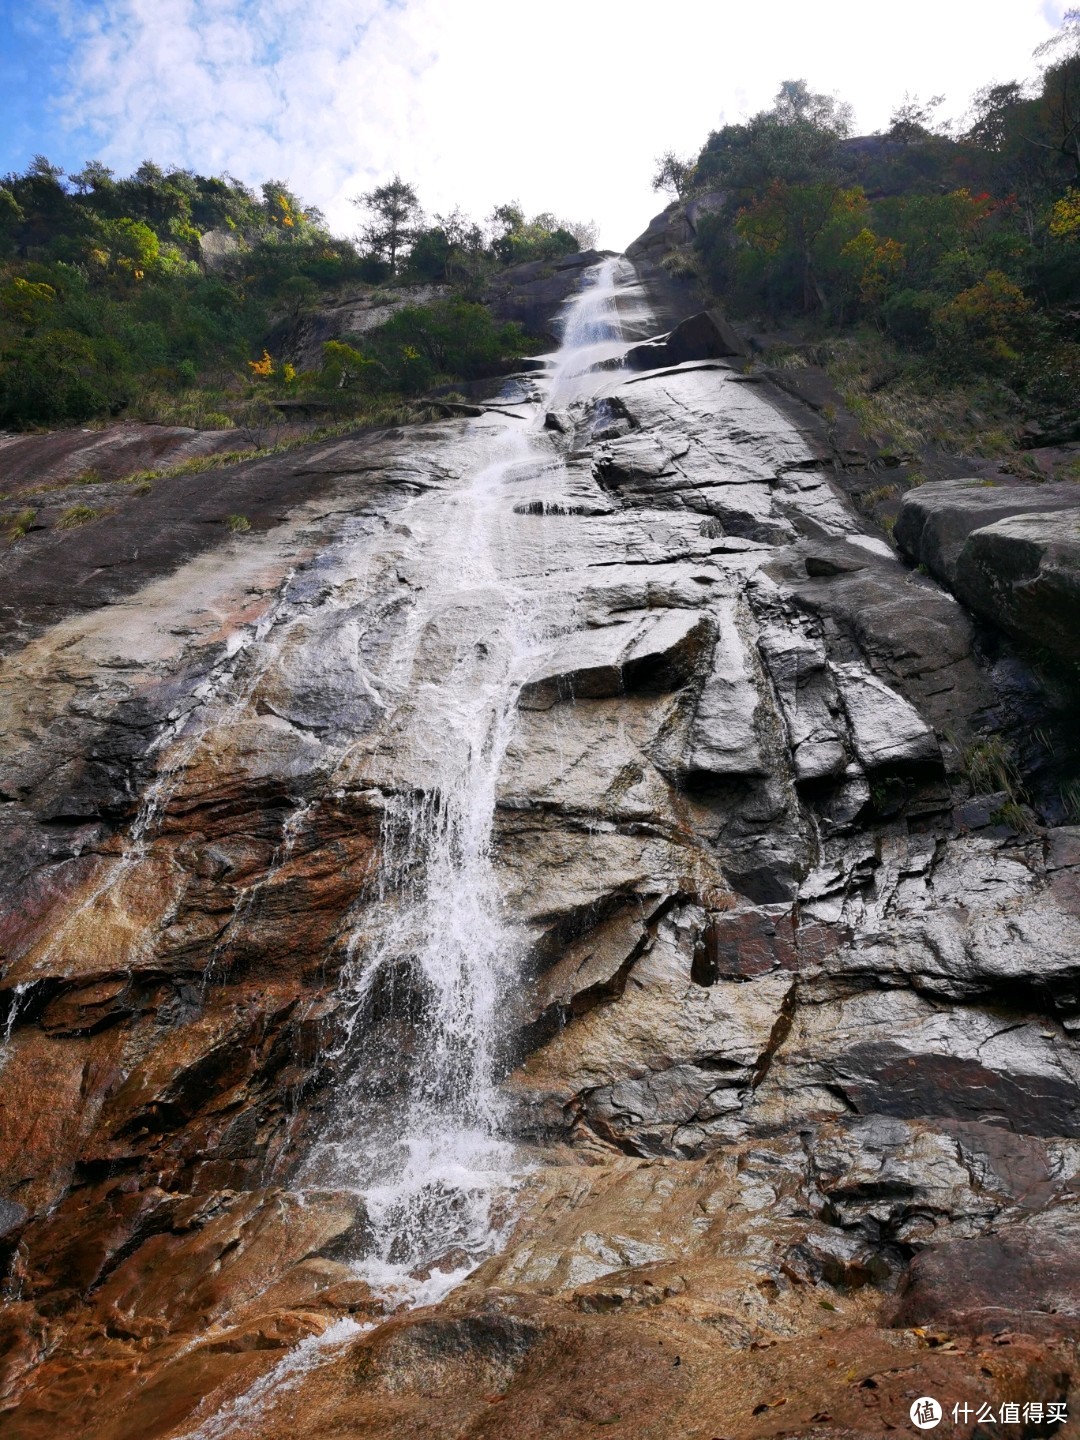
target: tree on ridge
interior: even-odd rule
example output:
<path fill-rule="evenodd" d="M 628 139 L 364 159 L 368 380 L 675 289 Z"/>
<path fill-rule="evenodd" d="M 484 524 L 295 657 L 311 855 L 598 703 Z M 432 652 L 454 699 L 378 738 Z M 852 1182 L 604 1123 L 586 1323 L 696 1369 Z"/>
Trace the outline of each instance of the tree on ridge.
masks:
<path fill-rule="evenodd" d="M 352 199 L 352 203 L 370 212 L 372 219 L 359 231 L 359 238 L 370 254 L 388 262 L 392 273 L 397 273 L 399 257 L 414 239 L 422 218 L 420 202 L 414 187 L 397 174 L 388 182 Z"/>

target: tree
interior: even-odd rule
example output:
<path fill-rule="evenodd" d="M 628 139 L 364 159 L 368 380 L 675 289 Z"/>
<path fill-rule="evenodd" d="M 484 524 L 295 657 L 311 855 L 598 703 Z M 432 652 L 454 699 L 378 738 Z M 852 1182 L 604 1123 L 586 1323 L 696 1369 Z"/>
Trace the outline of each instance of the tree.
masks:
<path fill-rule="evenodd" d="M 810 91 L 805 79 L 783 81 L 770 110 L 760 112 L 743 124 L 728 125 L 711 134 L 695 166 L 695 184 L 712 184 L 728 192 L 730 211 L 762 195 L 773 181 L 810 184 L 837 179 L 838 143 L 851 132 L 852 107 L 831 96 Z"/>
<path fill-rule="evenodd" d="M 599 233 L 598 223 L 593 220 L 576 220 L 560 219 L 556 227 L 572 235 L 576 241 L 580 250 L 585 251 L 595 248 Z"/>
<path fill-rule="evenodd" d="M 823 285 L 825 267 L 834 268 L 845 246 L 864 228 L 865 197 L 859 188 L 846 191 L 828 181 L 809 185 L 789 185 L 777 179 L 758 202 L 740 211 L 734 230 L 753 255 L 752 268 L 759 273 L 768 300 L 791 303 L 797 299 L 806 313 L 817 309 L 827 315 L 831 307 Z M 854 267 L 845 262 L 840 269 L 858 268 L 860 275 L 866 266 Z"/>
<path fill-rule="evenodd" d="M 382 362 L 395 387 L 407 392 L 425 389 L 436 375 L 459 376 L 467 379 L 496 373 L 503 356 L 521 352 L 525 338 L 520 326 L 512 322 L 499 326 L 486 306 L 455 298 L 425 306 L 403 306 L 387 322 L 365 336 L 365 342 Z"/>
<path fill-rule="evenodd" d="M 49 182 L 59 187 L 65 173 L 62 167 L 52 164 L 47 157 L 41 154 L 36 154 L 26 172 L 28 177 L 32 177 Z"/>
<path fill-rule="evenodd" d="M 1025 103 L 1023 88 L 1018 81 L 990 84 L 979 89 L 972 98 L 968 119 L 969 125 L 962 138 L 986 150 L 997 153 L 1003 150 L 1014 117 Z"/>
<path fill-rule="evenodd" d="M 520 204 L 516 201 L 512 201 L 496 207 L 488 218 L 488 223 L 492 230 L 492 238 L 491 247 L 497 258 L 506 264 L 516 258 L 514 251 L 514 240 L 523 232 L 525 225 L 525 214 Z"/>
<path fill-rule="evenodd" d="M 774 102 L 773 113 L 778 123 L 790 126 L 805 125 L 841 138 L 850 134 L 853 122 L 853 110 L 851 104 L 839 100 L 834 96 L 810 91 L 805 79 L 783 81 Z"/>
<path fill-rule="evenodd" d="M 535 260 L 550 260 L 562 255 L 576 252 L 580 247 L 578 238 L 551 212 L 543 212 L 527 219 L 521 206 L 516 200 L 495 208 L 488 220 L 493 230 L 491 248 L 497 260 L 504 264 L 512 264 Z"/>
<path fill-rule="evenodd" d="M 932 138 L 935 132 L 934 112 L 944 103 L 945 95 L 936 95 L 923 104 L 918 96 L 906 91 L 902 103 L 891 113 L 889 127 L 886 133 L 888 139 L 905 144 L 917 143 Z"/>
<path fill-rule="evenodd" d="M 1032 143 L 1060 153 L 1066 160 L 1075 176 L 1080 177 L 1080 7 L 1065 11 L 1060 31 L 1034 51 L 1036 58 L 1056 53 L 1060 56 L 1047 66 L 1044 73 L 1041 112 L 1043 137 L 1029 136 Z"/>
<path fill-rule="evenodd" d="M 681 158 L 669 149 L 657 157 L 651 184 L 654 191 L 667 192 L 681 198 L 687 190 L 694 168 L 694 161 Z"/>
<path fill-rule="evenodd" d="M 70 179 L 77 189 L 80 195 L 95 191 L 107 189 L 114 180 L 114 172 L 100 161 L 96 160 L 86 161 L 82 171 L 71 174 Z"/>
<path fill-rule="evenodd" d="M 0 245 L 6 248 L 15 232 L 18 223 L 24 218 L 22 210 L 11 190 L 4 185 L 0 185 Z"/>
<path fill-rule="evenodd" d="M 396 173 L 389 182 L 352 199 L 352 203 L 370 212 L 372 218 L 360 229 L 359 238 L 370 256 L 386 260 L 392 273 L 397 274 L 399 259 L 412 243 L 422 218 L 421 207 L 415 188 Z"/>

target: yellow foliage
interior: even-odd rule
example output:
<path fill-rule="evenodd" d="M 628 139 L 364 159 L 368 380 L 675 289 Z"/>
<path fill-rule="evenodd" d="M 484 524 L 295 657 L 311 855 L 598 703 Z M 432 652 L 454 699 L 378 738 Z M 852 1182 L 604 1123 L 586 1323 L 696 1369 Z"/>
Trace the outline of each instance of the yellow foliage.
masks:
<path fill-rule="evenodd" d="M 296 369 L 290 362 L 285 362 L 282 368 L 282 375 L 286 384 L 290 384 L 295 381 L 297 373 Z"/>
<path fill-rule="evenodd" d="M 31 326 L 43 318 L 47 308 L 52 305 L 56 297 L 55 289 L 48 284 L 29 281 L 21 277 L 16 277 L 0 289 L 0 310 L 5 316 L 19 324 Z"/>
<path fill-rule="evenodd" d="M 843 260 L 850 261 L 858 272 L 860 298 L 864 303 L 873 304 L 880 301 L 889 279 L 901 270 L 904 262 L 905 246 L 890 238 L 880 238 L 865 226 L 861 231 L 845 244 L 840 253 Z"/>
<path fill-rule="evenodd" d="M 267 378 L 274 374 L 274 364 L 268 351 L 264 349 L 261 360 L 255 361 L 247 361 L 253 376 L 261 378 Z"/>
<path fill-rule="evenodd" d="M 1052 208 L 1048 232 L 1056 239 L 1080 239 L 1080 190 L 1071 187 L 1062 198 Z"/>

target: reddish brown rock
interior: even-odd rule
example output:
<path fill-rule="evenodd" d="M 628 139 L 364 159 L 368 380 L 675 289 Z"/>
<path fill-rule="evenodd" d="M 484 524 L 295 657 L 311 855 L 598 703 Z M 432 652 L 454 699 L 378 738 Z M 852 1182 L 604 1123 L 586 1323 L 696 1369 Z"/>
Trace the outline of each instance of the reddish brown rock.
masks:
<path fill-rule="evenodd" d="M 1040 1229 L 1014 1227 L 999 1234 L 948 1243 L 928 1249 L 914 1259 L 895 1317 L 898 1325 L 935 1325 L 968 1333 L 1021 1332 L 1053 1339 L 1074 1340 L 1080 1333 L 1080 1255 L 1075 1230 L 1060 1235 Z"/>

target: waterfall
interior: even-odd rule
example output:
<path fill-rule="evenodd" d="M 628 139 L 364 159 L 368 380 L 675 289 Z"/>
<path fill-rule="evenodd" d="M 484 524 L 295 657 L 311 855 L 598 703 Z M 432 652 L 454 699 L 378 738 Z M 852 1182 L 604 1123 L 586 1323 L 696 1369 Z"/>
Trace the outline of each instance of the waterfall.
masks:
<path fill-rule="evenodd" d="M 408 632 L 395 660 L 401 672 L 379 688 L 391 696 L 389 730 L 395 762 L 404 755 L 417 783 L 385 791 L 379 866 L 350 943 L 338 998 L 346 1019 L 333 1056 L 340 1078 L 327 1130 L 306 1163 L 301 1184 L 354 1190 L 361 1198 L 367 1226 L 357 1273 L 390 1300 L 433 1303 L 498 1246 L 517 1160 L 504 1130 L 499 1081 L 507 1000 L 519 972 L 520 940 L 503 912 L 492 848 L 499 772 L 514 725 L 519 690 L 541 646 L 573 620 L 567 603 L 541 574 L 521 575 L 516 537 L 535 522 L 515 512 L 515 503 L 558 493 L 565 467 L 543 424 L 547 407 L 571 404 L 605 378 L 593 369 L 624 348 L 618 304 L 620 287 L 630 295 L 633 270 L 614 258 L 595 267 L 563 314 L 561 344 L 542 383 L 545 401 L 531 418 L 475 420 L 467 427 L 462 446 L 478 459 L 464 486 L 420 498 L 407 517 L 410 559 L 421 567 Z"/>
<path fill-rule="evenodd" d="M 555 357 L 547 404 L 553 409 L 568 405 L 599 384 L 599 378 L 589 382 L 588 376 L 601 376 L 605 370 L 619 367 L 629 339 L 647 335 L 649 326 L 642 323 L 650 314 L 632 266 L 624 257 L 615 257 L 603 261 L 590 276 L 590 282 L 567 308 L 562 320 L 560 348 Z"/>

